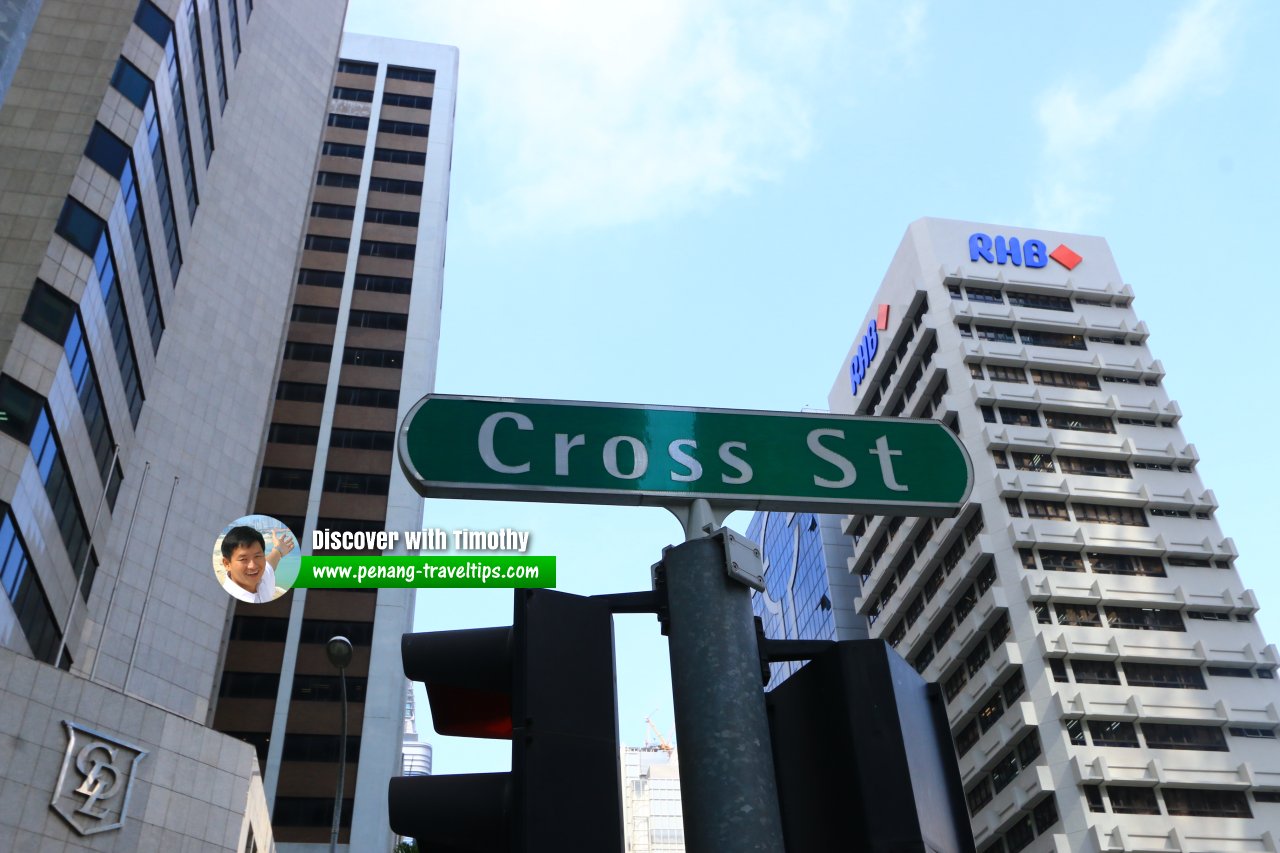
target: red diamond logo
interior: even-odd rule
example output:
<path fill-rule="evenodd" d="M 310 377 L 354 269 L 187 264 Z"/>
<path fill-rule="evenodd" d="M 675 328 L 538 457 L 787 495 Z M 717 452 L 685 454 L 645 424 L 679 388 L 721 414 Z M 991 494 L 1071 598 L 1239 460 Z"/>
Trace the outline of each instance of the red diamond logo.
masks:
<path fill-rule="evenodd" d="M 1068 270 L 1072 270 L 1082 261 L 1082 257 L 1069 248 L 1065 244 L 1061 244 L 1051 252 L 1049 256 L 1050 257 Z"/>

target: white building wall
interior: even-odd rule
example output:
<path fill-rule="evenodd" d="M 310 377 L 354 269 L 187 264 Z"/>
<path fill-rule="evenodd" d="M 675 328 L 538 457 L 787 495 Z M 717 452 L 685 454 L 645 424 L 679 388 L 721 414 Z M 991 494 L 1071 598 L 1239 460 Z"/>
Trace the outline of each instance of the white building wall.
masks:
<path fill-rule="evenodd" d="M 1280 660 L 1251 617 L 1259 605 L 1233 568 L 1236 551 L 1213 517 L 1217 502 L 1194 469 L 1199 456 L 1178 427 L 1180 411 L 1161 386 L 1164 370 L 1146 346 L 1147 334 L 1103 238 L 926 218 L 911 224 L 831 389 L 830 406 L 836 412 L 940 418 L 954 426 L 975 464 L 972 500 L 954 521 L 850 517 L 845 528 L 858 542 L 849 571 L 865 578 L 857 612 L 875 619 L 871 635 L 886 638 L 929 679 L 949 684 L 948 714 L 959 742 L 977 732 L 959 760 L 967 791 L 999 781 L 972 819 L 979 851 L 1276 851 L 1280 819 L 1280 694 L 1274 674 Z M 974 232 L 1066 245 L 1084 258 L 1072 271 L 1050 259 L 1042 269 L 970 260 L 969 238 Z M 1019 470 L 1015 452 L 1123 462 L 1130 477 L 1066 473 L 1057 460 L 1052 471 Z M 1172 723 L 1211 727 L 1226 749 L 1150 748 L 1147 726 Z M 1124 664 L 1177 664 L 1201 674 L 1206 690 L 1133 684 Z M 851 390 L 849 361 L 881 304 L 889 305 L 889 324 L 856 395 Z M 1171 610 L 1186 630 L 1140 630 L 1109 625 L 1121 608 Z M 1142 556 L 1165 575 L 1099 573 L 1090 554 Z M 1114 433 L 1045 426 L 1045 411 L 1101 418 Z M 1097 389 L 1032 382 L 1031 369 L 1085 374 L 1096 379 Z M 1070 311 L 1011 304 L 1009 291 L 1070 299 Z M 1083 336 L 1085 349 L 1030 344 L 1022 331 Z M 1081 518 L 1080 504 L 1104 505 L 1107 517 L 1138 513 L 1147 525 L 1107 523 Z M 1032 518 L 1028 500 L 1072 505 L 1066 519 Z M 1124 814 L 1123 795 L 1145 799 L 1154 790 L 1156 814 Z M 1080 554 L 1080 572 L 1043 567 L 1055 551 Z M 1097 734 L 1113 724 L 1119 741 L 1141 730 L 1138 747 L 1101 744 Z M 1227 816 L 1213 791 L 1227 791 L 1252 817 Z M 1215 816 L 1171 814 L 1187 796 Z M 1039 733 L 1039 755 L 1017 749 L 1031 732 Z M 1110 661 L 1118 684 L 1091 683 Z M 1016 409 L 1035 410 L 1040 425 L 1019 424 Z M 1085 743 L 1073 742 L 1073 720 L 1081 721 Z M 1026 689 L 1010 681 L 1020 667 Z M 1026 553 L 1036 554 L 1034 568 L 1023 567 Z M 993 451 L 1002 455 L 1007 468 L 997 468 Z M 1078 625 L 1077 613 L 1099 626 Z"/>

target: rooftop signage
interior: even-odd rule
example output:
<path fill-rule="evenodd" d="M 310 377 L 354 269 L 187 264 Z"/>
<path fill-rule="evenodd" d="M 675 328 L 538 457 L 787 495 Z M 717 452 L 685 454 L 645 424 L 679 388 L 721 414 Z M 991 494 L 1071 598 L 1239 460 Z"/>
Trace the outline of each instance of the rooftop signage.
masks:
<path fill-rule="evenodd" d="M 1050 259 L 1069 270 L 1073 270 L 1082 260 L 1081 256 L 1062 243 L 1050 253 L 1045 243 L 1037 238 L 1021 241 L 1017 238 L 1000 235 L 993 237 L 981 232 L 975 232 L 969 236 L 969 250 L 971 262 L 983 261 L 1000 265 L 1024 266 L 1030 268 L 1044 268 Z"/>

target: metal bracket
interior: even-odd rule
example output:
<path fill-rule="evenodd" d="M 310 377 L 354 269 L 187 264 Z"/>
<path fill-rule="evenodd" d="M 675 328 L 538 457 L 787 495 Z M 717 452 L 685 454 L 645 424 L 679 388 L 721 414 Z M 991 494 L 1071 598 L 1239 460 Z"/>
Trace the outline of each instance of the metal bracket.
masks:
<path fill-rule="evenodd" d="M 722 527 L 716 528 L 711 524 L 705 524 L 702 529 L 710 538 L 720 538 L 724 545 L 726 572 L 730 578 L 761 592 L 765 591 L 763 559 L 759 546 L 743 536 L 728 528 Z"/>

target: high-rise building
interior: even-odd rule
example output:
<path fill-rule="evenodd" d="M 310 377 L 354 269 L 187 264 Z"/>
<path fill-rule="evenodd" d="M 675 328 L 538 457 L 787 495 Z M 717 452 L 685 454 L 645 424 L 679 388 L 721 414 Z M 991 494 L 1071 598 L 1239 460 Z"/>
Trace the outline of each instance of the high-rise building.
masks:
<path fill-rule="evenodd" d="M 289 307 L 299 234 L 303 230 L 346 5 L 342 0 L 47 0 L 3 4 L 0 73 L 0 570 L 5 594 L 0 599 L 0 849 L 249 850 L 272 847 L 266 800 L 252 748 L 209 727 L 231 601 L 212 578 L 212 544 L 225 524 L 250 509 Z"/>
<path fill-rule="evenodd" d="M 253 510 L 278 518 L 300 535 L 304 553 L 337 554 L 343 551 L 312 547 L 311 531 L 417 530 L 422 526 L 423 503 L 394 461 L 396 429 L 410 407 L 433 388 L 440 320 L 457 55 L 453 47 L 346 34 L 332 82 L 305 229 L 300 229 L 299 262 L 286 281 L 296 281 Z M 277 843 L 283 851 L 329 841 L 338 766 L 339 683 L 322 645 L 333 635 L 347 636 L 356 650 L 346 674 L 350 708 L 341 844 L 356 838 L 360 850 L 388 850 L 394 843 L 387 816 L 387 779 L 400 773 L 406 683 L 400 657 L 400 636 L 412 628 L 413 590 L 296 590 L 267 605 L 236 604 L 214 726 L 256 744 Z"/>
<path fill-rule="evenodd" d="M 682 853 L 685 849 L 677 748 L 662 743 L 637 748 L 622 746 L 621 751 L 621 777 L 623 796 L 624 853 Z"/>
<path fill-rule="evenodd" d="M 849 606 L 927 678 L 942 684 L 979 853 L 1270 849 L 1280 825 L 1280 697 L 1275 674 L 1280 658 L 1253 621 L 1259 603 L 1235 571 L 1236 550 L 1215 521 L 1216 500 L 1197 474 L 1198 455 L 1179 428 L 1180 410 L 1163 388 L 1164 370 L 1147 347 L 1147 333 L 1105 241 L 1097 237 L 926 218 L 910 225 L 828 396 L 832 412 L 939 419 L 959 436 L 974 464 L 972 497 L 954 519 L 851 516 L 841 521 L 855 548 L 847 568 L 862 591 L 850 602 L 838 587 L 824 589 L 835 609 Z M 825 584 L 819 560 L 804 577 L 790 585 Z M 780 514 L 761 524 L 773 538 Z"/>

